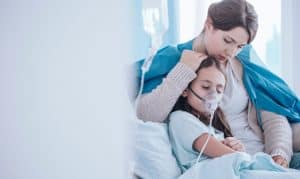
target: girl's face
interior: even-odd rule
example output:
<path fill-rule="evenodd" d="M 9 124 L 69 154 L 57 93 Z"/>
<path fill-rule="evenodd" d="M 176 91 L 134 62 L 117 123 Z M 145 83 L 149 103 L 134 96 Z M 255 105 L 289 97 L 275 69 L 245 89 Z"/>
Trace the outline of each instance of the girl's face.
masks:
<path fill-rule="evenodd" d="M 232 29 L 228 31 L 218 30 L 220 29 L 215 29 L 211 23 L 207 22 L 206 21 L 205 28 L 204 43 L 207 53 L 211 56 L 215 57 L 220 63 L 224 64 L 228 59 L 232 59 L 234 57 L 239 53 L 243 46 L 247 44 L 249 37 L 248 33 L 245 29 L 241 27 L 237 27 Z"/>
<path fill-rule="evenodd" d="M 218 97 L 222 98 L 225 86 L 226 80 L 222 72 L 214 66 L 210 66 L 210 67 L 200 69 L 197 75 L 197 78 L 193 81 L 192 82 L 190 88 L 197 94 L 193 94 L 193 92 L 189 89 L 188 89 L 183 92 L 183 96 L 187 98 L 187 102 L 192 108 L 198 112 L 204 113 L 207 112 L 205 107 L 204 104 L 203 100 L 199 99 L 197 96 L 204 98 L 212 94 L 212 93 Z"/>

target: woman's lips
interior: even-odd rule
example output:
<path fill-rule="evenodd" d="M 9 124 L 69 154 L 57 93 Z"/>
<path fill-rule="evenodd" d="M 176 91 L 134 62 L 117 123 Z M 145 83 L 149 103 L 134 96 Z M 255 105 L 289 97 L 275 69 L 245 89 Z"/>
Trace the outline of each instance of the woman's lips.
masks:
<path fill-rule="evenodd" d="M 225 56 L 219 55 L 218 54 L 217 59 L 221 61 L 226 61 L 227 59 Z"/>

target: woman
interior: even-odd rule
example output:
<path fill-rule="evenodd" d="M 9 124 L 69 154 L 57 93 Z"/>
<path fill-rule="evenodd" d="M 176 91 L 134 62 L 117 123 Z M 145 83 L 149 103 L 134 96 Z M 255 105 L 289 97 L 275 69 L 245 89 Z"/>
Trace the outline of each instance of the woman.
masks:
<path fill-rule="evenodd" d="M 240 140 L 245 146 L 247 152 L 251 154 L 263 151 L 271 155 L 274 161 L 282 166 L 287 167 L 291 159 L 293 153 L 292 146 L 292 130 L 285 116 L 274 113 L 267 110 L 269 106 L 260 108 L 264 104 L 260 103 L 256 103 L 256 98 L 253 98 L 252 90 L 248 80 L 250 72 L 245 66 L 260 70 L 260 67 L 256 67 L 248 63 L 249 57 L 245 60 L 238 59 L 236 55 L 242 50 L 244 46 L 252 42 L 255 37 L 258 28 L 257 15 L 252 5 L 243 0 L 224 0 L 220 2 L 211 4 L 208 10 L 208 14 L 202 33 L 191 41 L 177 46 L 177 48 L 167 47 L 159 51 L 154 59 L 153 64 L 147 76 L 153 79 L 148 81 L 146 76 L 144 93 L 141 97 L 137 107 L 137 114 L 138 118 L 149 121 L 163 122 L 167 117 L 173 108 L 177 100 L 187 86 L 196 76 L 195 71 L 203 60 L 209 55 L 215 57 L 221 64 L 222 69 L 226 72 L 227 84 L 224 93 L 224 97 L 221 102 L 221 106 L 234 136 Z M 168 71 L 170 65 L 166 67 L 161 64 L 170 59 L 171 69 L 163 80 L 160 79 L 164 74 L 157 73 L 153 78 L 152 70 L 163 70 Z M 300 101 L 297 98 L 297 107 Z"/>

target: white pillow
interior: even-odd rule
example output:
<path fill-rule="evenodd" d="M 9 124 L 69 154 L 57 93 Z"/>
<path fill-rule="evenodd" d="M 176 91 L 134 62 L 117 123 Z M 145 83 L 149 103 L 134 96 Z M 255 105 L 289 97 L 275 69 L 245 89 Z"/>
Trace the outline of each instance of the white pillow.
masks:
<path fill-rule="evenodd" d="M 177 178 L 181 173 L 181 171 L 172 152 L 171 144 L 170 143 L 167 128 L 167 124 L 163 123 L 145 122 L 137 119 L 137 126 L 135 131 L 134 162 L 134 173 L 140 177 L 146 179 L 172 179 Z"/>

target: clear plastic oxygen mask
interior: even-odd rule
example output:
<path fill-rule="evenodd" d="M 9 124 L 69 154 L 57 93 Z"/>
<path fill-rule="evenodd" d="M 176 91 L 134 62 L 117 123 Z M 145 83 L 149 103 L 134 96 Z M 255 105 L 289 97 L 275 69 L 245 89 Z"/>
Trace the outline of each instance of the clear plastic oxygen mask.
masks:
<path fill-rule="evenodd" d="M 208 94 L 202 97 L 197 94 L 194 90 L 189 87 L 189 89 L 193 94 L 194 95 L 200 100 L 201 100 L 203 105 L 204 105 L 204 109 L 206 113 L 208 113 L 210 117 L 213 117 L 213 115 L 219 104 L 221 100 L 222 96 L 223 95 L 219 94 L 214 90 L 209 91 Z"/>
<path fill-rule="evenodd" d="M 221 99 L 221 95 L 218 95 L 218 94 L 214 92 L 204 97 L 204 103 L 205 109 L 209 114 L 210 117 L 213 117 L 213 115 L 218 106 Z"/>

